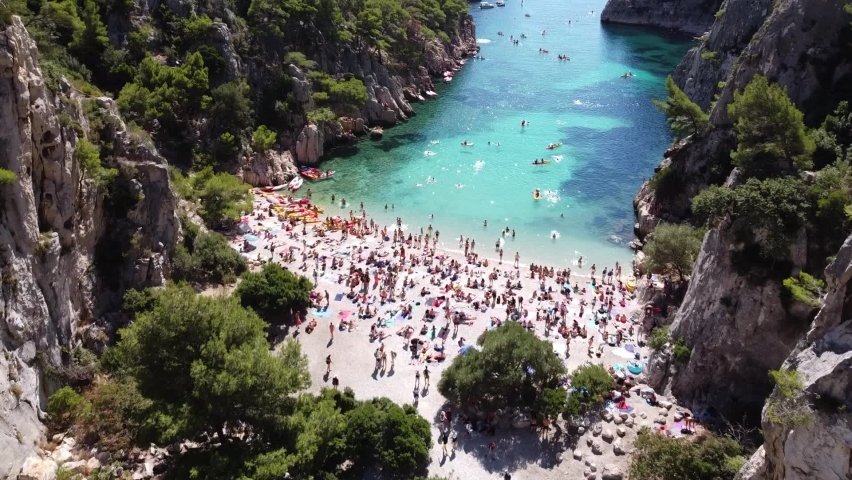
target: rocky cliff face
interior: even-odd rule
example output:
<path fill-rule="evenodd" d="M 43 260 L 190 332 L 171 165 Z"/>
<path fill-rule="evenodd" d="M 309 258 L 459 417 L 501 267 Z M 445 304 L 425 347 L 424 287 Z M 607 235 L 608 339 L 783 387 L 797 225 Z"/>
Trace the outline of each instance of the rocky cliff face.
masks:
<path fill-rule="evenodd" d="M 601 13 L 601 22 L 657 27 L 675 30 L 688 34 L 698 36 L 706 32 L 713 23 L 714 16 L 723 0 L 671 0 L 667 1 L 653 0 L 609 0 Z"/>
<path fill-rule="evenodd" d="M 0 313 L 0 452 L 0 476 L 14 475 L 35 447 L 41 435 L 47 396 L 56 388 L 45 374 L 44 367 L 62 365 L 61 349 L 83 342 L 84 332 L 108 328 L 103 315 L 122 288 L 160 284 L 167 273 L 166 259 L 181 232 L 175 210 L 177 202 L 170 186 L 165 162 L 150 148 L 131 142 L 122 123 L 118 122 L 112 131 L 115 150 L 121 157 L 119 168 L 135 198 L 117 219 L 104 200 L 103 193 L 82 175 L 73 153 L 79 139 L 75 129 L 60 123 L 59 112 L 87 125 L 79 107 L 83 97 L 69 85 L 64 83 L 63 103 L 46 87 L 37 63 L 37 48 L 18 18 L 0 34 L 0 166 L 15 173 L 18 181 L 0 187 L 0 274 L 2 278 Z M 119 234 L 139 237 L 139 242 L 119 255 L 118 284 L 107 284 L 94 267 L 98 249 L 108 237 Z M 104 115 L 116 115 L 111 99 L 100 99 Z"/>

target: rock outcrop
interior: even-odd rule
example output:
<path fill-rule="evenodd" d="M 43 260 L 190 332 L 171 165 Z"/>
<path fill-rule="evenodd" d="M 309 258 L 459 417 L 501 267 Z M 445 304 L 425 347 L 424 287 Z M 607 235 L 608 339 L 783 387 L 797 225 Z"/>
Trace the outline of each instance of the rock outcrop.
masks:
<path fill-rule="evenodd" d="M 670 29 L 697 36 L 705 33 L 714 22 L 714 14 L 718 11 L 723 0 L 670 0 L 666 1 L 652 0 L 609 0 L 601 13 L 601 22 L 608 23 L 638 25 Z"/>
<path fill-rule="evenodd" d="M 152 147 L 133 143 L 119 118 L 109 132 L 118 159 L 121 180 L 135 197 L 133 203 L 120 210 L 107 206 L 102 193 L 92 181 L 85 178 L 74 158 L 74 148 L 79 140 L 77 130 L 59 122 L 59 112 L 87 126 L 81 107 L 82 95 L 63 81 L 62 102 L 46 86 L 38 66 L 36 46 L 20 19 L 16 17 L 0 34 L 0 167 L 14 172 L 18 181 L 0 186 L 0 272 L 3 301 L 0 305 L 0 345 L 4 353 L 0 358 L 0 476 L 16 475 L 41 438 L 47 396 L 57 387 L 44 374 L 45 368 L 61 366 L 61 348 L 77 345 L 84 324 L 98 324 L 110 298 L 120 298 L 122 288 L 158 285 L 167 277 L 167 259 L 181 232 L 175 209 L 178 201 L 170 186 L 167 165 Z M 119 253 L 115 282 L 101 278 L 95 261 L 106 237 L 119 234 L 140 240 Z M 109 99 L 86 99 L 95 102 L 105 116 L 118 118 L 114 103 Z"/>
<path fill-rule="evenodd" d="M 299 173 L 292 155 L 289 151 L 269 150 L 271 151 L 254 153 L 243 157 L 241 167 L 236 175 L 245 182 L 256 187 L 279 185 L 286 183 Z"/>
<path fill-rule="evenodd" d="M 323 129 L 313 124 L 305 126 L 299 134 L 296 143 L 295 149 L 296 153 L 296 157 L 301 164 L 306 165 L 316 165 L 324 153 L 325 136 Z"/>

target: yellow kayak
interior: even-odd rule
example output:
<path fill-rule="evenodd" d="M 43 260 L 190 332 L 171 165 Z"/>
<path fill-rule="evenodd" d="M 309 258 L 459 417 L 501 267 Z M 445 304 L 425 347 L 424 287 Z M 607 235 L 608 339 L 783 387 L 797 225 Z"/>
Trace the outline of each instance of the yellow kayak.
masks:
<path fill-rule="evenodd" d="M 628 292 L 633 293 L 635 289 L 636 286 L 635 281 L 631 280 L 629 280 L 626 285 Z"/>

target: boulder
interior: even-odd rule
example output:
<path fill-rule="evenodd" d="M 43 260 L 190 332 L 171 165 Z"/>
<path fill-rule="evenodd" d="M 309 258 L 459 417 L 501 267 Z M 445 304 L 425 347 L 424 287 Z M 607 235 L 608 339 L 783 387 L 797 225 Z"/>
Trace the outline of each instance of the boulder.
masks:
<path fill-rule="evenodd" d="M 631 428 L 634 426 L 634 419 L 631 417 L 629 417 L 629 418 L 625 420 L 624 426 Z"/>
<path fill-rule="evenodd" d="M 256 153 L 242 157 L 241 166 L 236 175 L 251 186 L 260 187 L 286 184 L 299 173 L 292 155 L 288 150 L 271 150 L 266 152 Z"/>
<path fill-rule="evenodd" d="M 662 409 L 669 410 L 672 408 L 673 404 L 670 402 L 666 400 L 658 400 L 658 403 Z"/>
<path fill-rule="evenodd" d="M 576 460 L 581 461 L 583 457 L 583 455 L 581 451 L 577 449 L 576 448 L 573 452 L 573 458 Z"/>
<path fill-rule="evenodd" d="M 604 468 L 602 474 L 602 480 L 623 480 L 624 476 L 622 469 L 618 466 L 614 464 L 607 464 Z"/>
<path fill-rule="evenodd" d="M 613 418 L 613 414 L 608 411 L 605 411 L 602 417 L 604 421 L 608 422 L 612 422 L 614 417 Z"/>
<path fill-rule="evenodd" d="M 626 430 L 625 428 L 621 426 L 616 429 L 616 434 L 620 437 L 624 437 L 626 434 Z"/>
<path fill-rule="evenodd" d="M 612 431 L 608 429 L 607 429 L 602 433 L 601 437 L 604 441 L 611 442 L 613 441 L 614 437 L 614 435 Z"/>
<path fill-rule="evenodd" d="M 297 138 L 296 145 L 296 160 L 303 165 L 316 165 L 324 152 L 324 135 L 323 130 L 316 125 L 313 124 L 304 126 Z"/>
<path fill-rule="evenodd" d="M 665 425 L 666 423 L 666 418 L 661 416 L 659 416 L 653 419 L 654 423 L 662 425 Z"/>
<path fill-rule="evenodd" d="M 625 453 L 623 443 L 621 438 L 617 439 L 613 442 L 613 452 L 617 455 L 624 455 Z"/>
<path fill-rule="evenodd" d="M 593 441 L 591 447 L 592 453 L 596 455 L 601 455 L 603 454 L 603 450 L 601 444 L 597 441 Z"/>
<path fill-rule="evenodd" d="M 595 424 L 592 428 L 592 434 L 595 436 L 601 435 L 603 429 L 601 424 Z"/>
<path fill-rule="evenodd" d="M 531 417 L 526 414 L 519 414 L 512 419 L 511 423 L 514 428 L 521 429 L 529 428 L 531 424 Z"/>
<path fill-rule="evenodd" d="M 613 419 L 614 426 L 615 425 L 621 425 L 624 421 L 625 420 L 620 417 L 622 416 L 615 416 Z"/>
<path fill-rule="evenodd" d="M 33 456 L 26 459 L 16 480 L 55 480 L 58 469 L 58 465 L 52 458 L 44 458 Z"/>

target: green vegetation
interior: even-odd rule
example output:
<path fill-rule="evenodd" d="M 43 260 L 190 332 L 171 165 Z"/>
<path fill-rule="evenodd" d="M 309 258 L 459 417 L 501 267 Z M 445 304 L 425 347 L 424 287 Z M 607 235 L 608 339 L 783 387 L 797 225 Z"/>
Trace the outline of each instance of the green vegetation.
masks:
<path fill-rule="evenodd" d="M 259 152 L 264 152 L 270 149 L 274 144 L 277 138 L 277 134 L 273 131 L 269 130 L 265 125 L 260 125 L 252 137 L 252 148 Z"/>
<path fill-rule="evenodd" d="M 703 51 L 701 54 L 701 58 L 706 61 L 712 62 L 713 63 L 717 63 L 720 59 L 718 52 L 712 51 Z"/>
<path fill-rule="evenodd" d="M 807 186 L 801 179 L 793 177 L 773 178 L 761 181 L 753 178 L 737 188 L 732 189 L 714 186 L 703 191 L 693 199 L 692 212 L 701 220 L 714 224 L 725 219 L 736 221 L 736 225 L 744 240 L 756 243 L 760 248 L 760 255 L 765 258 L 773 258 L 784 259 L 788 258 L 792 235 L 805 224 L 811 205 Z M 759 231 L 763 233 L 759 238 L 754 235 Z"/>
<path fill-rule="evenodd" d="M 477 339 L 477 348 L 455 358 L 440 379 L 437 390 L 454 404 L 464 405 L 474 401 L 487 411 L 510 407 L 533 406 L 544 389 L 558 387 L 558 378 L 566 372 L 564 366 L 549 343 L 540 339 L 515 322 L 509 322 L 505 325 L 484 333 Z"/>
<path fill-rule="evenodd" d="M 338 122 L 338 116 L 330 109 L 323 107 L 311 111 L 307 113 L 307 118 L 310 123 L 320 126 L 325 126 L 334 124 Z"/>
<path fill-rule="evenodd" d="M 651 187 L 655 192 L 657 198 L 664 201 L 673 199 L 682 192 L 682 182 L 675 170 L 670 165 L 661 169 L 650 179 L 649 183 Z"/>
<path fill-rule="evenodd" d="M 801 374 L 795 370 L 775 370 L 768 373 L 777 386 L 767 400 L 766 417 L 771 423 L 789 428 L 810 424 L 813 420 L 813 412 L 806 395 Z"/>
<path fill-rule="evenodd" d="M 715 18 L 718 19 L 725 15 L 726 10 L 724 9 L 719 9 L 714 15 Z"/>
<path fill-rule="evenodd" d="M 629 473 L 631 478 L 663 480 L 725 480 L 733 478 L 745 459 L 743 448 L 732 438 L 716 436 L 710 433 L 703 433 L 696 438 L 671 438 L 655 433 L 646 428 L 639 431 L 634 447 L 634 451 Z"/>
<path fill-rule="evenodd" d="M 80 179 L 86 178 L 90 179 L 98 186 L 102 188 L 106 187 L 117 177 L 118 173 L 117 169 L 107 168 L 102 165 L 100 154 L 96 146 L 85 139 L 80 139 L 77 143 L 74 153 L 74 159 L 80 167 L 82 174 Z"/>
<path fill-rule="evenodd" d="M 187 200 L 196 201 L 200 204 L 199 214 L 210 227 L 218 227 L 239 220 L 241 212 L 249 212 L 251 208 L 251 196 L 249 187 L 236 177 L 225 173 L 214 174 L 212 167 L 206 167 L 188 179 L 175 169 L 170 170 L 170 175 L 179 193 Z"/>
<path fill-rule="evenodd" d="M 313 287 L 312 283 L 305 276 L 297 276 L 275 263 L 270 263 L 263 266 L 262 270 L 258 272 L 247 272 L 242 275 L 242 279 L 235 293 L 244 307 L 250 308 L 269 323 L 279 323 L 283 320 L 292 318 L 294 313 L 303 311 L 310 305 L 310 293 Z"/>
<path fill-rule="evenodd" d="M 709 118 L 707 114 L 702 111 L 700 107 L 690 100 L 686 95 L 675 83 L 671 76 L 667 76 L 666 83 L 667 97 L 665 101 L 653 100 L 656 107 L 666 115 L 667 121 L 671 127 L 673 135 L 676 140 L 681 139 L 689 135 L 700 134 L 710 127 Z"/>
<path fill-rule="evenodd" d="M 538 400 L 538 412 L 545 418 L 554 420 L 565 411 L 568 401 L 568 393 L 564 388 L 559 387 L 555 388 L 544 388 Z"/>
<path fill-rule="evenodd" d="M 225 237 L 215 232 L 203 232 L 194 237 L 185 239 L 184 244 L 178 245 L 172 257 L 172 278 L 179 280 L 202 282 L 233 283 L 239 275 L 245 271 L 247 267 L 245 259 L 232 248 Z"/>
<path fill-rule="evenodd" d="M 756 75 L 743 91 L 735 91 L 734 100 L 727 108 L 729 115 L 734 122 L 737 135 L 737 148 L 731 155 L 734 162 L 740 169 L 745 178 L 766 178 L 778 176 L 797 170 L 804 170 L 813 167 L 811 155 L 815 149 L 815 142 L 807 132 L 804 124 L 802 112 L 798 110 L 786 94 L 785 90 L 775 84 L 769 84 L 765 77 Z"/>
<path fill-rule="evenodd" d="M 646 256 L 646 262 L 647 268 L 653 271 L 661 271 L 668 268 L 672 269 L 677 273 L 678 279 L 683 280 L 692 272 L 693 266 L 701 246 L 701 241 L 695 228 L 686 224 L 670 224 L 662 223 L 655 228 L 652 239 L 646 244 L 643 250 Z"/>
<path fill-rule="evenodd" d="M 421 475 L 429 461 L 429 450 L 432 440 L 429 423 L 411 406 L 399 406 L 386 399 L 356 400 L 352 391 L 325 390 L 318 395 L 299 393 L 310 384 L 306 361 L 297 342 L 288 340 L 276 353 L 270 355 L 265 333 L 266 324 L 251 311 L 241 307 L 236 297 L 207 297 L 196 295 L 188 286 L 169 285 L 163 289 L 128 294 L 126 308 L 136 319 L 120 333 L 121 340 L 102 357 L 102 364 L 109 374 L 82 395 L 65 387 L 51 397 L 48 407 L 55 431 L 70 428 L 110 450 L 154 443 L 166 444 L 203 433 L 218 435 L 222 445 L 180 457 L 172 472 L 176 478 L 269 479 L 283 478 L 285 471 L 295 478 L 362 478 L 366 471 L 378 468 L 389 478 L 409 478 Z"/>
<path fill-rule="evenodd" d="M 613 378 L 602 364 L 587 364 L 577 368 L 570 374 L 572 391 L 563 414 L 566 417 L 576 416 L 602 407 L 605 399 L 617 384 Z"/>
<path fill-rule="evenodd" d="M 674 358 L 676 362 L 683 363 L 687 363 L 691 355 L 691 350 L 685 343 L 683 339 L 680 338 L 675 341 L 672 352 Z"/>
<path fill-rule="evenodd" d="M 4 185 L 13 183 L 17 180 L 17 176 L 11 171 L 6 169 L 0 168 L 0 185 Z"/>
<path fill-rule="evenodd" d="M 648 338 L 647 343 L 649 347 L 652 351 L 658 352 L 664 349 L 666 344 L 670 342 L 671 338 L 668 325 L 654 328 Z"/>
<path fill-rule="evenodd" d="M 812 276 L 805 272 L 800 272 L 797 276 L 788 278 L 782 282 L 789 295 L 795 300 L 811 307 L 819 307 L 821 297 L 825 287 L 825 282 Z"/>

